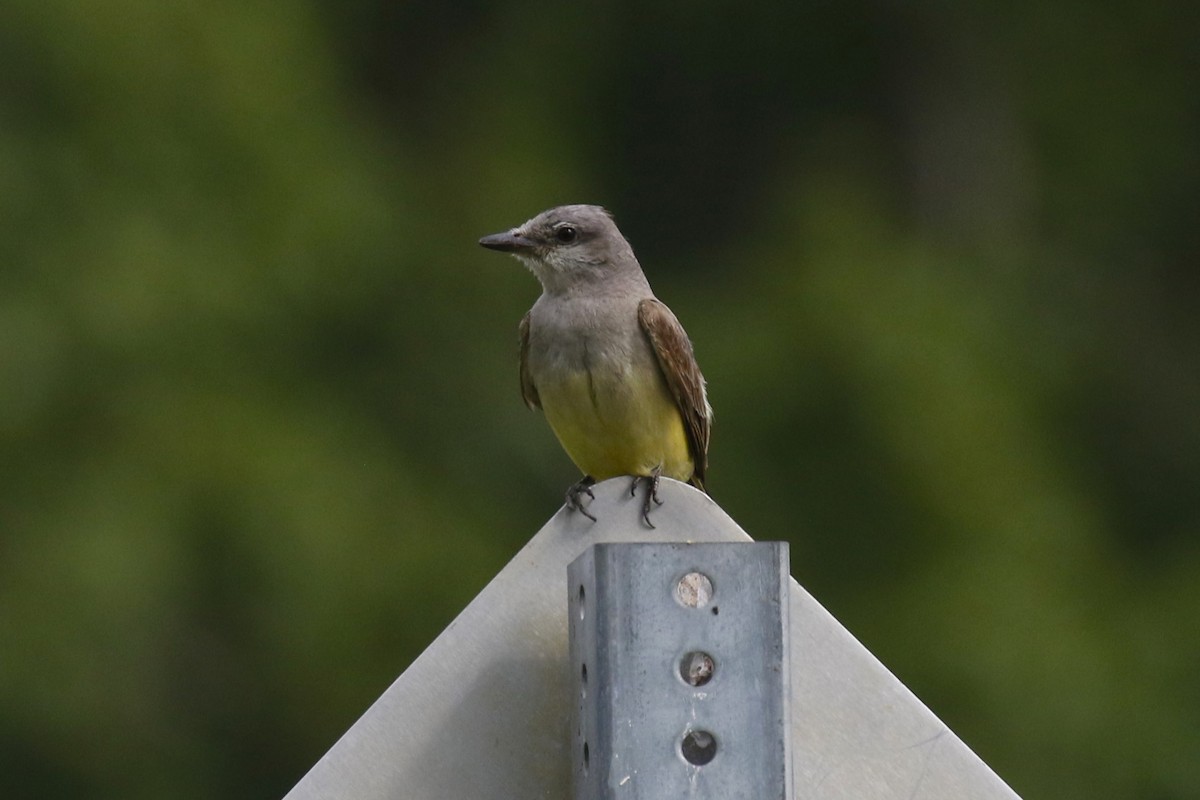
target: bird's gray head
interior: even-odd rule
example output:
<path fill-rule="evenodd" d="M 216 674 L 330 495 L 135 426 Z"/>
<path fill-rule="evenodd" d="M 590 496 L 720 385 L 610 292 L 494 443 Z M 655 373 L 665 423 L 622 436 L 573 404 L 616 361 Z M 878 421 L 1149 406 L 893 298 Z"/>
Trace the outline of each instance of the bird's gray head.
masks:
<path fill-rule="evenodd" d="M 627 275 L 644 280 L 631 248 L 606 210 L 595 205 L 566 205 L 544 211 L 521 225 L 508 231 L 483 237 L 479 242 L 484 247 L 514 255 L 529 267 L 549 294 L 557 294 L 588 284 L 611 282 L 614 277 Z"/>

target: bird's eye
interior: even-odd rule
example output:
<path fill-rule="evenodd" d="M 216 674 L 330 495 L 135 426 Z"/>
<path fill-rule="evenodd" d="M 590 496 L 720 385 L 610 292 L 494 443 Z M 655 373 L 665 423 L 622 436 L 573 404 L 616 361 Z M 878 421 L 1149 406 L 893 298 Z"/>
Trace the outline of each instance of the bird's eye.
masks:
<path fill-rule="evenodd" d="M 565 225 L 556 229 L 555 234 L 558 241 L 562 243 L 570 243 L 576 240 L 577 236 L 577 230 L 574 226 Z"/>

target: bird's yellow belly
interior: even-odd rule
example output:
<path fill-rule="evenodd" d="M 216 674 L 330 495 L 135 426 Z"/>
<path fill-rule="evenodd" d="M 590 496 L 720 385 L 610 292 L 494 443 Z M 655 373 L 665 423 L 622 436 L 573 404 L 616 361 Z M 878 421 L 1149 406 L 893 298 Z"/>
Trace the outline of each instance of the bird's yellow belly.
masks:
<path fill-rule="evenodd" d="M 681 416 L 660 375 L 638 380 L 628 373 L 607 379 L 577 370 L 551 385 L 538 385 L 541 405 L 554 432 L 571 459 L 586 474 L 598 480 L 623 475 L 650 475 L 657 469 L 664 475 L 683 481 L 691 479 L 694 468 Z"/>

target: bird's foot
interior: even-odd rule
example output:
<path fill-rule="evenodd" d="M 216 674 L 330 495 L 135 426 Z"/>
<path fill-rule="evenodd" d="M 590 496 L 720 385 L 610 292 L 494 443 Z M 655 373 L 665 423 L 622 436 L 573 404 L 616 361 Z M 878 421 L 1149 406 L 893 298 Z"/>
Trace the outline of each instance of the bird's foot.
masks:
<path fill-rule="evenodd" d="M 633 476 L 630 492 L 631 496 L 636 497 L 638 484 L 642 481 L 646 481 L 648 485 L 646 494 L 642 506 L 642 520 L 651 530 L 656 527 L 651 521 L 649 515 L 653 504 L 662 505 L 663 501 L 658 496 L 658 490 L 661 472 L 661 468 L 657 467 L 647 476 Z"/>
<path fill-rule="evenodd" d="M 588 512 L 582 500 L 582 496 L 587 495 L 589 504 L 594 499 L 594 495 L 590 487 L 595 484 L 595 479 L 590 476 L 585 476 L 569 488 L 566 493 L 565 506 L 571 511 L 578 511 L 593 522 L 598 518 Z"/>

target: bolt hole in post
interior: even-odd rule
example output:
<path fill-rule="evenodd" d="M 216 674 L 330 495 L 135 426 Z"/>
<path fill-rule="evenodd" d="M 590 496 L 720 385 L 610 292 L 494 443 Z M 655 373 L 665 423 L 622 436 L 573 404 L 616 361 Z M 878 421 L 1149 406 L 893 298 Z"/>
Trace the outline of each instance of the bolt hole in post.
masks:
<path fill-rule="evenodd" d="M 712 761 L 715 757 L 717 750 L 717 742 L 715 736 L 706 730 L 693 730 L 685 734 L 680 744 L 680 750 L 682 755 L 687 762 L 696 766 L 702 766 Z"/>
<path fill-rule="evenodd" d="M 583 760 L 583 768 L 585 772 L 588 770 L 590 761 L 589 756 L 589 747 L 586 741 L 585 743 L 584 741 L 582 750 Z"/>
<path fill-rule="evenodd" d="M 700 651 L 692 651 L 683 656 L 679 664 L 679 673 L 684 682 L 693 687 L 698 687 L 707 684 L 712 678 L 715 667 L 714 659 L 708 654 Z"/>
<path fill-rule="evenodd" d="M 580 620 L 583 620 L 585 616 L 585 590 L 582 584 L 580 585 L 578 591 L 578 615 Z"/>
<path fill-rule="evenodd" d="M 581 697 L 587 697 L 588 672 L 586 663 L 581 665 Z"/>
<path fill-rule="evenodd" d="M 675 595 L 678 602 L 685 607 L 694 608 L 702 608 L 708 605 L 713 595 L 713 585 L 711 579 L 702 573 L 693 571 L 684 575 L 677 583 L 675 589 Z"/>

